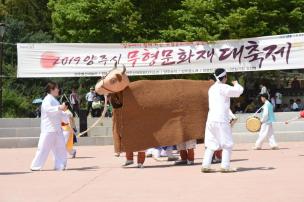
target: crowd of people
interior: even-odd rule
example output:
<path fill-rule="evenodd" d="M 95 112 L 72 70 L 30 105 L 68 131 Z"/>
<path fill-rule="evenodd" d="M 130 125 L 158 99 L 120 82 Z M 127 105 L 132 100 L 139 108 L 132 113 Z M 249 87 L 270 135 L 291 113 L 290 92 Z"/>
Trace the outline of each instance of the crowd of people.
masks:
<path fill-rule="evenodd" d="M 300 111 L 304 109 L 304 102 L 303 104 L 301 98 L 293 98 L 288 101 L 290 102 L 284 102 L 283 99 L 283 93 L 279 90 L 277 90 L 273 92 L 268 89 L 265 84 L 262 84 L 258 87 L 260 87 L 260 91 L 256 98 L 252 98 L 245 102 L 240 102 L 242 101 L 237 100 L 232 104 L 232 108 L 234 113 L 255 113 L 260 107 L 262 103 L 261 103 L 259 99 L 258 100 L 259 95 L 266 94 L 267 94 L 270 102 L 273 106 L 274 113 L 275 112 L 291 112 Z M 296 78 L 292 81 L 291 86 L 292 90 L 296 89 L 300 89 L 300 84 L 299 80 Z"/>

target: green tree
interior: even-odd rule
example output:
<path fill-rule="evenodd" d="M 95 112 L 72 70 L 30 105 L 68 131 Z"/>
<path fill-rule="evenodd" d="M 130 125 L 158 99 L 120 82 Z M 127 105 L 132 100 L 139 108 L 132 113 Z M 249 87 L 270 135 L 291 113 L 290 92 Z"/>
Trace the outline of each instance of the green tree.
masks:
<path fill-rule="evenodd" d="M 57 39 L 64 42 L 113 42 L 132 41 L 136 41 L 139 35 L 140 27 L 140 14 L 136 11 L 134 6 L 130 0 L 94 0 L 90 1 L 82 0 L 50 0 L 48 5 L 52 13 L 53 31 Z"/>
<path fill-rule="evenodd" d="M 25 28 L 24 33 L 33 32 L 39 31 L 40 30 L 44 32 L 48 32 L 51 31 L 51 23 L 50 16 L 51 12 L 49 11 L 47 6 L 48 0 L 7 0 L 2 2 L 4 2 L 5 3 L 0 3 L 0 20 L 7 20 L 4 18 L 9 17 L 11 17 L 19 21 L 23 21 L 25 24 Z"/>
<path fill-rule="evenodd" d="M 162 30 L 162 37 L 167 41 L 175 40 L 182 41 L 190 41 L 201 40 L 205 41 L 223 39 L 230 39 L 280 34 L 299 32 L 303 31 L 304 25 L 303 15 L 304 7 L 304 2 L 301 0 L 286 1 L 282 0 L 252 0 L 248 1 L 242 0 L 233 0 L 229 1 L 221 0 L 184 0 L 182 3 L 182 8 L 171 12 L 170 15 L 174 17 L 176 21 L 166 29 Z"/>

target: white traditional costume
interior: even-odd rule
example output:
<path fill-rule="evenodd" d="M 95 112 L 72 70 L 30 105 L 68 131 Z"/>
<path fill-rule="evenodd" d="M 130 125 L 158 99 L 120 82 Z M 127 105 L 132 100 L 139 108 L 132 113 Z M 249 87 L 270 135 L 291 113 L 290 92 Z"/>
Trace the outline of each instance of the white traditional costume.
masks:
<path fill-rule="evenodd" d="M 205 151 L 203 163 L 202 162 L 203 169 L 209 169 L 211 164 L 213 154 L 215 150 L 221 149 L 223 150 L 222 155 L 222 161 L 221 165 L 222 169 L 230 169 L 230 160 L 233 144 L 232 132 L 230 122 L 230 98 L 235 97 L 239 97 L 243 92 L 243 87 L 237 83 L 232 86 L 222 83 L 218 79 L 227 75 L 225 71 L 219 75 L 216 75 L 217 82 L 211 86 L 208 92 L 209 100 L 209 109 L 205 132 L 205 146 L 207 147 Z"/>
<path fill-rule="evenodd" d="M 255 144 L 255 149 L 261 149 L 263 143 L 268 137 L 270 147 L 273 149 L 277 149 L 278 147 L 278 146 L 275 140 L 274 135 L 272 123 L 275 121 L 275 116 L 273 110 L 273 105 L 267 100 L 266 100 L 262 108 L 263 111 L 261 121 L 262 124 L 261 127 L 259 134 L 259 136 Z"/>
<path fill-rule="evenodd" d="M 47 159 L 49 152 L 52 151 L 54 156 L 55 166 L 55 170 L 64 170 L 66 166 L 67 156 L 65 142 L 61 126 L 61 122 L 68 123 L 68 116 L 58 108 L 60 104 L 56 98 L 49 93 L 44 99 L 42 103 L 41 110 L 41 132 L 39 141 L 38 145 L 38 149 L 34 158 L 31 165 L 31 170 L 41 170 L 44 164 Z"/>
<path fill-rule="evenodd" d="M 171 146 L 164 146 L 166 147 L 161 147 L 151 148 L 147 150 L 146 151 L 146 155 L 147 157 L 151 156 L 156 160 L 160 160 L 161 157 L 168 157 L 168 161 L 174 161 L 178 160 L 178 157 L 174 156 L 173 153 L 173 148 L 175 147 Z"/>

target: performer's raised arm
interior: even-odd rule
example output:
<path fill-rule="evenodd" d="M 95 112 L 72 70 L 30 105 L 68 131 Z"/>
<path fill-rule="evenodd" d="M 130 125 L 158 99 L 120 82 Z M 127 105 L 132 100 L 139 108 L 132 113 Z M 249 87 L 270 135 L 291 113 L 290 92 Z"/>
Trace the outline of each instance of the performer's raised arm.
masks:
<path fill-rule="evenodd" d="M 224 86 L 221 90 L 221 92 L 224 96 L 229 97 L 238 97 L 242 94 L 244 89 L 237 81 L 234 81 L 232 82 L 234 86 L 226 85 L 228 84 L 224 85 Z"/>

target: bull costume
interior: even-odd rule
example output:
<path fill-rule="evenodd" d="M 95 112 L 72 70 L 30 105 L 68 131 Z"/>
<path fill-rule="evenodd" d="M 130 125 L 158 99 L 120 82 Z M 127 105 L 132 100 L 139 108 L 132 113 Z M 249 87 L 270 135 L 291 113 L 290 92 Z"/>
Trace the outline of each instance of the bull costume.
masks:
<path fill-rule="evenodd" d="M 116 67 L 109 72 L 107 76 L 98 82 L 95 87 L 95 91 L 99 94 L 109 94 L 111 102 L 113 106 L 113 134 L 115 153 L 123 152 L 130 153 L 130 161 L 125 164 L 132 163 L 132 153 L 137 151 L 142 152 L 149 148 L 171 145 L 177 145 L 192 140 L 203 139 L 206 120 L 207 120 L 208 102 L 207 96 L 209 87 L 214 83 L 210 81 L 175 80 L 143 80 L 130 83 L 126 73 L 126 67 L 120 70 Z M 192 146 L 189 156 L 187 153 L 187 159 L 194 160 L 193 154 L 191 152 Z M 188 100 L 189 96 L 191 99 L 191 106 Z M 188 149 L 187 144 L 184 150 Z M 141 167 L 140 161 L 138 166 Z"/>
<path fill-rule="evenodd" d="M 31 170 L 36 171 L 41 170 L 44 164 L 47 159 L 49 152 L 52 151 L 54 156 L 55 166 L 55 170 L 65 170 L 67 161 L 67 156 L 65 142 L 61 126 L 61 122 L 68 123 L 68 116 L 63 112 L 63 108 L 58 101 L 53 95 L 49 93 L 44 99 L 42 103 L 41 110 L 41 132 L 38 145 L 38 149 L 34 158 L 31 165 Z M 57 84 L 53 83 L 52 86 L 57 86 Z M 58 91 L 59 93 L 58 87 L 55 87 Z"/>
<path fill-rule="evenodd" d="M 273 149 L 278 149 L 278 146 L 276 142 L 274 137 L 274 133 L 272 124 L 275 120 L 275 116 L 273 110 L 273 105 L 267 100 L 268 98 L 268 94 L 265 93 L 260 96 L 261 98 L 260 97 L 261 101 L 265 104 L 262 107 L 263 112 L 262 113 L 261 123 L 262 123 L 258 138 L 255 144 L 255 145 L 254 149 L 258 150 L 262 148 L 262 145 L 264 141 L 268 138 L 269 144 L 272 150 Z"/>
<path fill-rule="evenodd" d="M 210 88 L 208 92 L 209 104 L 209 109 L 207 121 L 205 131 L 205 144 L 206 148 L 202 165 L 202 172 L 210 172 L 213 170 L 209 167 L 211 166 L 212 157 L 215 151 L 222 148 L 222 153 L 221 172 L 231 172 L 236 170 L 230 168 L 230 161 L 232 150 L 233 145 L 232 132 L 229 115 L 230 107 L 230 98 L 239 97 L 243 92 L 243 87 L 239 85 L 237 81 L 234 81 L 232 86 L 226 84 L 227 80 L 227 74 L 225 69 L 216 69 L 214 75 L 217 81 Z"/>

